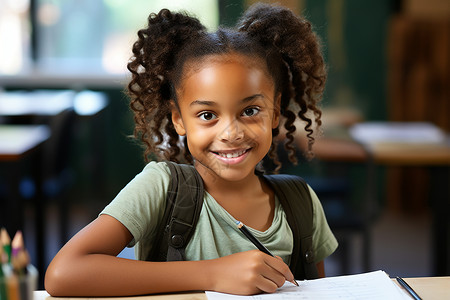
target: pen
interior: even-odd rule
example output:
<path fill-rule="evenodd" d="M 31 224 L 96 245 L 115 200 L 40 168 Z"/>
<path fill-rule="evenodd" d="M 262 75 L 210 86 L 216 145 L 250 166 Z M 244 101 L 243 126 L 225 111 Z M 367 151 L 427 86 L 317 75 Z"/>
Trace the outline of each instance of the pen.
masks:
<path fill-rule="evenodd" d="M 240 231 L 256 246 L 259 250 L 273 257 L 275 256 L 257 239 L 246 227 L 242 222 L 238 221 L 236 221 L 237 226 Z M 297 286 L 299 286 L 297 282 L 294 280 L 290 281 Z"/>
<path fill-rule="evenodd" d="M 402 278 L 397 276 L 396 279 L 401 286 L 406 289 L 413 298 L 417 300 L 423 300 L 420 297 Z"/>

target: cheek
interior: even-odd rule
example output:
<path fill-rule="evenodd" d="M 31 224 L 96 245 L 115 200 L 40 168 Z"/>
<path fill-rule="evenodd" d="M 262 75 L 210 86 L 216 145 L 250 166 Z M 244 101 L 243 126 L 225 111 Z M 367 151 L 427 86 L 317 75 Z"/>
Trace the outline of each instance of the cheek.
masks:
<path fill-rule="evenodd" d="M 198 150 L 201 150 L 201 148 L 206 148 L 214 139 L 216 135 L 214 131 L 214 130 L 200 126 L 193 126 L 191 125 L 186 128 L 188 145 L 191 152 L 194 152 Z"/>
<path fill-rule="evenodd" d="M 272 134 L 272 120 L 268 115 L 264 115 L 254 122 L 250 122 L 245 125 L 247 127 L 249 136 L 256 138 L 264 136 L 265 137 Z"/>

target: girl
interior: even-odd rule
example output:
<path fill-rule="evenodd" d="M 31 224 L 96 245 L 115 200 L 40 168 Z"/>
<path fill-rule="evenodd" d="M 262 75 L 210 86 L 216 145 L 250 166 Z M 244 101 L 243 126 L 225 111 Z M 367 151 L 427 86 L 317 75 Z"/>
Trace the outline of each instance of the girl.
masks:
<path fill-rule="evenodd" d="M 164 212 L 167 189 L 170 181 L 170 172 L 165 162 L 150 162 L 117 196 L 94 221 L 72 238 L 53 259 L 47 271 L 45 281 L 47 291 L 54 296 L 113 296 L 195 290 L 211 290 L 244 295 L 273 291 L 294 278 L 288 266 L 293 244 L 292 233 L 286 221 L 285 214 L 271 188 L 257 175 L 256 168 L 267 154 L 280 167 L 272 137 L 279 135 L 279 123 L 283 122 L 290 159 L 295 161 L 292 143 L 296 118 L 305 121 L 310 145 L 314 142 L 311 116 L 320 126 L 320 111 L 317 105 L 323 91 L 326 74 L 317 39 L 308 22 L 295 16 L 290 10 L 281 7 L 260 4 L 249 8 L 235 30 L 220 29 L 214 33 L 208 33 L 198 20 L 181 13 L 173 13 L 165 9 L 149 16 L 147 28 L 138 32 L 138 39 L 133 48 L 133 58 L 128 65 L 133 77 L 128 87 L 136 125 L 135 133 L 146 145 L 145 156 L 155 155 L 159 158 L 175 161 L 185 160 L 193 164 L 203 181 L 205 189 L 204 202 L 195 232 L 186 249 L 187 261 L 165 262 L 142 261 L 151 250 L 158 226 Z M 313 199 L 314 217 L 313 250 L 319 272 L 324 277 L 323 259 L 335 250 L 337 243 L 326 222 L 321 205 L 314 193 L 310 190 Z M 277 256 L 273 257 L 255 249 L 235 226 L 235 220 L 240 220 L 248 226 L 262 243 Z M 138 261 L 115 257 L 125 246 L 135 246 Z"/>

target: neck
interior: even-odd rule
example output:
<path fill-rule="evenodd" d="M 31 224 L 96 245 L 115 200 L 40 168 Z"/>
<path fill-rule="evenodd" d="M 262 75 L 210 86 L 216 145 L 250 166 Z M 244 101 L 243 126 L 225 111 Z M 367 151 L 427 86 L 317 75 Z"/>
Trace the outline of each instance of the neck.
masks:
<path fill-rule="evenodd" d="M 211 194 L 214 198 L 218 198 L 231 196 L 244 193 L 245 194 L 252 191 L 255 191 L 255 187 L 260 186 L 260 182 L 258 177 L 253 171 L 242 179 L 235 181 L 231 181 L 224 179 L 211 170 L 199 163 L 196 163 L 195 166 L 197 170 L 201 176 L 203 180 L 206 191 Z"/>
<path fill-rule="evenodd" d="M 255 229 L 263 231 L 268 229 L 272 223 L 274 214 L 274 197 L 273 193 L 268 186 L 264 184 L 254 172 L 251 173 L 239 180 L 235 181 L 229 181 L 224 179 L 205 167 L 198 164 L 196 168 L 203 180 L 206 191 L 214 198 L 216 202 L 235 218 L 243 222 L 247 225 Z"/>

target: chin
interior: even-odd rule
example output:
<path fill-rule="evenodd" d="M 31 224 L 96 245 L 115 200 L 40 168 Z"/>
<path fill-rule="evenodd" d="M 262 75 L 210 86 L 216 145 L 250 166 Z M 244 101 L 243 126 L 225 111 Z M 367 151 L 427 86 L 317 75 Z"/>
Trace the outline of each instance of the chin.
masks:
<path fill-rule="evenodd" d="M 231 182 L 236 182 L 244 180 L 248 178 L 249 178 L 249 176 L 254 174 L 254 167 L 253 169 L 247 168 L 242 168 L 224 167 L 220 167 L 222 168 L 213 169 L 215 176 L 219 177 L 223 180 Z"/>

